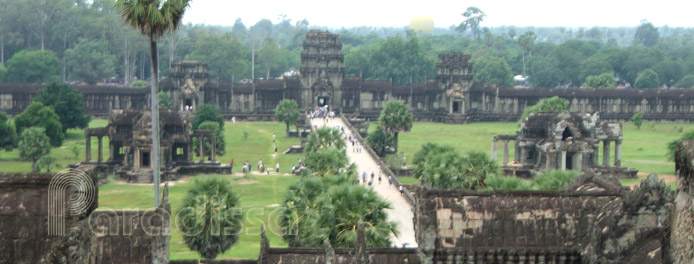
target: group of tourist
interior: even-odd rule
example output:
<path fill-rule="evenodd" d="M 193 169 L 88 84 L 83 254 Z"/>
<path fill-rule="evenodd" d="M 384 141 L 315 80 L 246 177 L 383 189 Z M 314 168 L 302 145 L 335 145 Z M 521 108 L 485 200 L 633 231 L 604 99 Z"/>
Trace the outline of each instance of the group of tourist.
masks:
<path fill-rule="evenodd" d="M 262 173 L 266 172 L 269 176 L 271 169 L 266 169 L 262 159 L 259 159 L 257 166 L 258 172 Z M 242 168 L 242 172 L 244 173 L 248 173 L 252 172 L 253 166 L 247 161 L 243 163 Z M 274 144 L 274 152 L 277 153 L 278 149 L 277 143 L 276 140 L 276 135 L 272 134 L 272 141 Z M 230 159 L 229 164 L 231 168 L 231 173 L 233 173 L 234 162 L 234 158 Z M 280 164 L 278 161 L 275 165 L 275 172 L 278 173 L 280 172 Z"/>

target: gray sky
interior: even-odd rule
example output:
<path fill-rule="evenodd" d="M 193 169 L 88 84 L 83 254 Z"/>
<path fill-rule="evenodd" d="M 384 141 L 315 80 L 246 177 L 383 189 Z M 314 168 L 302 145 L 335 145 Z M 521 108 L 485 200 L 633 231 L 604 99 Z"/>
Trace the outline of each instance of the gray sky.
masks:
<path fill-rule="evenodd" d="M 581 27 L 604 26 L 610 27 L 625 26 L 637 26 L 643 18 L 650 21 L 657 27 L 665 25 L 673 27 L 694 27 L 694 0 L 635 0 L 631 1 L 613 0 L 583 0 L 579 1 L 553 0 L 430 0 L 413 1 L 409 0 L 345 0 L 341 1 L 321 0 L 246 0 L 242 1 L 222 0 L 193 0 L 190 8 L 184 16 L 184 23 L 216 25 L 232 25 L 237 18 L 241 18 L 246 26 L 252 25 L 264 17 L 275 23 L 279 21 L 278 16 L 283 13 L 294 22 L 306 18 L 311 26 L 336 28 L 362 26 L 383 27 L 403 27 L 408 25 L 410 18 L 423 15 L 433 17 L 435 27 L 446 27 L 459 24 L 464 18 L 460 15 L 468 6 L 476 6 L 488 14 L 481 26 L 501 26 L 505 25 L 524 26 L 550 26 Z"/>

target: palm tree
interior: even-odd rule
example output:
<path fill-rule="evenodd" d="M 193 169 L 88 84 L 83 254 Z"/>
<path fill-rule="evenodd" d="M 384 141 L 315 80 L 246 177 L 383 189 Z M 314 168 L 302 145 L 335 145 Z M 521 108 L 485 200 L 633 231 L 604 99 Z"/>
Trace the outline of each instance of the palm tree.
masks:
<path fill-rule="evenodd" d="M 181 23 L 183 15 L 188 7 L 191 0 L 116 0 L 115 7 L 121 10 L 121 15 L 127 24 L 140 30 L 142 34 L 148 37 L 150 41 L 151 75 L 151 91 L 150 95 L 151 99 L 152 125 L 152 164 L 155 202 L 155 206 L 159 206 L 159 145 L 159 129 L 158 90 L 157 86 L 158 76 L 157 39 L 170 30 L 176 30 Z"/>
<path fill-rule="evenodd" d="M 183 207 L 177 215 L 177 221 L 185 243 L 191 249 L 199 252 L 205 259 L 213 259 L 227 250 L 238 241 L 242 218 L 239 196 L 232 191 L 230 182 L 222 178 L 215 178 L 199 177 L 195 181 L 185 197 L 183 203 Z"/>
<path fill-rule="evenodd" d="M 345 146 L 345 142 L 342 139 L 340 131 L 330 128 L 320 128 L 313 133 L 308 136 L 304 149 L 304 152 L 308 154 L 309 153 L 315 152 L 323 148 L 332 147 L 342 150 Z"/>
<path fill-rule="evenodd" d="M 315 207 L 315 200 L 322 192 L 325 186 L 320 178 L 313 177 L 308 178 L 304 178 L 300 181 L 296 182 L 289 187 L 284 201 L 281 208 L 279 224 L 284 229 L 283 240 L 288 243 L 290 247 L 301 247 L 301 227 L 304 223 L 306 211 Z"/>
<path fill-rule="evenodd" d="M 408 131 L 412 128 L 413 122 L 413 115 L 410 111 L 407 105 L 405 105 L 403 101 L 396 100 L 392 101 L 388 101 L 385 106 L 380 115 L 379 119 L 380 127 L 385 131 L 393 134 L 394 148 L 395 152 L 398 153 L 398 136 L 399 132 L 404 131 Z"/>
<path fill-rule="evenodd" d="M 335 247 L 354 247 L 357 239 L 357 228 L 359 221 L 363 221 L 368 247 L 391 247 L 390 235 L 398 235 L 396 224 L 388 221 L 385 209 L 391 208 L 390 204 L 381 198 L 372 190 L 360 185 L 341 184 L 343 185 L 332 186 L 318 197 L 314 209 L 306 210 L 304 225 L 301 235 L 302 246 L 312 246 L 317 247 L 322 246 L 325 239 L 329 240 L 331 245 Z"/>

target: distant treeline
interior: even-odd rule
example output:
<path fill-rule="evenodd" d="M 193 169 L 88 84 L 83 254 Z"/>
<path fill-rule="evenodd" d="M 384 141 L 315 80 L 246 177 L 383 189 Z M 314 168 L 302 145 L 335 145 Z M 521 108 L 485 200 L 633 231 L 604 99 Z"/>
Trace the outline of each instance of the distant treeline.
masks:
<path fill-rule="evenodd" d="M 640 26 L 613 28 L 514 27 L 510 26 L 486 28 L 482 22 L 478 39 L 468 32 L 461 34 L 452 28 L 437 28 L 427 33 L 413 31 L 408 28 L 380 28 L 364 27 L 341 29 L 327 29 L 342 36 L 346 74 L 367 79 L 393 80 L 397 84 L 423 81 L 433 76 L 438 54 L 455 51 L 472 55 L 474 78 L 506 87 L 516 85 L 512 76 L 523 75 L 528 77 L 524 85 L 543 88 L 562 86 L 573 87 L 609 88 L 621 85 L 645 88 L 668 86 L 693 87 L 694 61 L 694 28 L 656 27 L 644 20 Z M 0 0 L 0 82 L 45 82 L 52 81 L 96 83 L 103 82 L 130 84 L 135 80 L 149 78 L 148 41 L 138 32 L 123 23 L 118 10 L 113 7 L 115 0 Z M 252 78 L 276 78 L 291 69 L 299 70 L 302 44 L 306 32 L 312 28 L 326 29 L 310 25 L 308 20 L 294 21 L 280 15 L 275 20 L 263 19 L 248 27 L 238 18 L 233 26 L 183 25 L 177 32 L 165 34 L 159 41 L 160 76 L 165 77 L 171 72 L 171 62 L 183 60 L 196 60 L 208 63 L 210 75 L 223 81 L 239 81 Z"/>

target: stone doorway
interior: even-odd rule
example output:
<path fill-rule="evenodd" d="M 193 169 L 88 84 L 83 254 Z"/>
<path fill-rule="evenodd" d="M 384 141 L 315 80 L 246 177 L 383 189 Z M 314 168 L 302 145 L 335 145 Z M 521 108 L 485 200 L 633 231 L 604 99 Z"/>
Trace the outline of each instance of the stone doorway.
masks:
<path fill-rule="evenodd" d="M 149 151 L 143 151 L 141 154 L 141 158 L 140 167 L 147 168 L 149 168 L 151 163 L 151 156 Z"/>
<path fill-rule="evenodd" d="M 319 96 L 317 100 L 317 105 L 320 107 L 322 107 L 329 104 L 330 98 L 329 96 Z"/>

